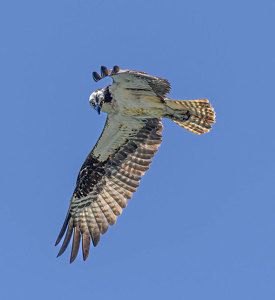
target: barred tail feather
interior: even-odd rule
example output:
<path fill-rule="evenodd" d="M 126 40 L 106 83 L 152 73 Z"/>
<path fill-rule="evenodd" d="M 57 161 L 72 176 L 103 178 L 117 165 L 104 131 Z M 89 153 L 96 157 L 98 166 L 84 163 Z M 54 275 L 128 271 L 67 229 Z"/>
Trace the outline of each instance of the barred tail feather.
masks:
<path fill-rule="evenodd" d="M 166 99 L 167 106 L 173 110 L 173 114 L 169 118 L 176 123 L 181 126 L 194 133 L 199 134 L 209 132 L 212 127 L 210 123 L 215 123 L 215 114 L 214 110 L 207 99 L 189 100 L 174 100 Z"/>

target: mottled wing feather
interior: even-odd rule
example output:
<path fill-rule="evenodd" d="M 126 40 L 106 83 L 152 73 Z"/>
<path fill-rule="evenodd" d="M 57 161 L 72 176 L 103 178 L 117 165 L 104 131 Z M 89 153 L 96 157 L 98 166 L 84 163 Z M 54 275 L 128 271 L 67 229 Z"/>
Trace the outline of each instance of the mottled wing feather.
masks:
<path fill-rule="evenodd" d="M 121 84 L 121 87 L 132 90 L 140 90 L 144 92 L 150 92 L 154 93 L 157 97 L 164 101 L 165 95 L 169 93 L 171 88 L 168 80 L 161 78 L 149 75 L 144 72 L 135 71 L 131 70 L 120 70 L 119 72 L 111 75 L 114 81 L 114 84 Z"/>
<path fill-rule="evenodd" d="M 67 228 L 66 234 L 58 256 L 62 254 L 66 249 L 73 233 L 73 241 L 70 262 L 74 261 L 77 255 L 82 237 L 82 244 L 83 260 L 87 258 L 90 246 L 90 239 L 92 239 L 93 245 L 96 246 L 100 239 L 100 234 L 104 234 L 107 230 L 109 225 L 113 225 L 126 206 L 128 201 L 132 196 L 139 184 L 141 177 L 149 167 L 155 153 L 156 153 L 161 142 L 162 122 L 158 119 L 132 119 L 111 120 L 108 118 L 104 131 L 95 147 L 85 161 L 79 173 L 75 190 L 70 205 L 69 211 L 56 243 L 59 243 Z M 117 130 L 118 127 L 123 129 L 123 134 L 121 134 L 121 130 Z M 109 140 L 109 144 L 104 141 Z"/>

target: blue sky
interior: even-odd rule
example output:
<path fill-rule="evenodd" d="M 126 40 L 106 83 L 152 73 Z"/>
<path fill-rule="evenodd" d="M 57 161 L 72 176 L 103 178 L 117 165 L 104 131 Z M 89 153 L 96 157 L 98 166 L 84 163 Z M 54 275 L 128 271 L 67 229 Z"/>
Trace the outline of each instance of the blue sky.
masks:
<path fill-rule="evenodd" d="M 1 234 L 0 261 L 1 299 L 74 299 L 78 298 L 101 299 L 224 299 L 266 299 L 275 299 L 275 262 L 274 121 L 274 69 L 274 1 L 144 1 L 70 1 L 26 1 L 2 1 L 0 12 L 1 33 L 1 128 L 2 136 L 1 159 Z M 73 264 L 69 264 L 69 251 L 56 260 L 57 248 L 53 245 L 63 222 L 81 164 L 98 139 L 105 122 L 105 114 L 99 115 L 89 107 L 88 98 L 91 92 L 110 83 L 110 78 L 96 84 L 90 75 L 102 65 L 116 66 L 138 70 L 169 79 L 172 86 L 170 97 L 176 99 L 209 98 L 217 114 L 217 122 L 209 134 L 197 136 L 164 119 L 163 142 L 149 170 L 142 180 L 140 187 L 115 225 L 104 235 L 96 248 L 91 248 L 89 259 L 84 263 L 80 254 Z"/>

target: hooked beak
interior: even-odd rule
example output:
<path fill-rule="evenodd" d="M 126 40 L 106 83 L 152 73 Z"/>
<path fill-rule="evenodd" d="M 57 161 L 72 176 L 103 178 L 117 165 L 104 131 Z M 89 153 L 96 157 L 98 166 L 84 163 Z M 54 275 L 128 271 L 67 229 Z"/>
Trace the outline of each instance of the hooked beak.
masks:
<path fill-rule="evenodd" d="M 99 115 L 100 113 L 101 107 L 98 103 L 95 107 L 95 109 L 98 113 Z"/>

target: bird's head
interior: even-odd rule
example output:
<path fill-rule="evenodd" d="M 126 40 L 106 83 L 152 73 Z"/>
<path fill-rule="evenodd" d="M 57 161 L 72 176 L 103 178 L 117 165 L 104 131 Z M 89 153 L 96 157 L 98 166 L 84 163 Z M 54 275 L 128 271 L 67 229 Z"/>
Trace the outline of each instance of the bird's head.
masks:
<path fill-rule="evenodd" d="M 90 95 L 89 101 L 91 106 L 100 114 L 100 112 L 105 101 L 105 96 L 104 89 L 99 89 L 95 91 Z"/>
<path fill-rule="evenodd" d="M 112 97 L 110 91 L 110 85 L 103 89 L 99 89 L 93 92 L 90 96 L 89 101 L 91 106 L 100 114 L 100 110 L 101 111 L 108 113 L 112 111 Z"/>

